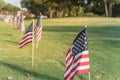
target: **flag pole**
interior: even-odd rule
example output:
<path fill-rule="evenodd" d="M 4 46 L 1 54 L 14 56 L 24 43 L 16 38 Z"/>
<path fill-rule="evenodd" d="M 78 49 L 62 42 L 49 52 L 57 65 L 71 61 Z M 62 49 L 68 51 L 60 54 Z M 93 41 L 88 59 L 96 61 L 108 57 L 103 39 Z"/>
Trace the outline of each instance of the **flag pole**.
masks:
<path fill-rule="evenodd" d="M 32 30 L 33 34 L 33 37 L 32 40 L 33 38 L 32 43 L 32 69 L 34 66 L 34 18 L 33 21 L 33 32 Z"/>
<path fill-rule="evenodd" d="M 90 80 L 90 71 L 88 74 L 88 80 Z"/>
<path fill-rule="evenodd" d="M 90 72 L 88 72 L 88 80 L 90 80 Z M 85 28 L 87 28 L 87 25 L 85 25 Z"/>

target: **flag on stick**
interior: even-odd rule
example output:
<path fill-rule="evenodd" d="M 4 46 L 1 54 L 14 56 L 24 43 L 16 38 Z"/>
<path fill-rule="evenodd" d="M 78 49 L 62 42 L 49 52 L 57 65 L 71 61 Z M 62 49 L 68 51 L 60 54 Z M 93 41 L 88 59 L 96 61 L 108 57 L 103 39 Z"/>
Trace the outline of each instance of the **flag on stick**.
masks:
<path fill-rule="evenodd" d="M 21 12 L 19 24 L 19 28 L 20 32 L 23 32 L 25 29 L 24 18 L 22 13 Z"/>
<path fill-rule="evenodd" d="M 88 47 L 88 39 L 87 30 L 85 27 L 78 35 L 73 42 L 73 43 L 68 51 L 66 55 L 66 69 L 64 75 L 64 80 L 73 80 L 73 78 L 74 78 L 76 74 L 81 74 L 90 72 L 90 64 L 89 60 Z"/>
<path fill-rule="evenodd" d="M 35 30 L 35 37 L 37 41 L 37 45 L 38 47 L 38 43 L 41 39 L 42 35 L 42 20 L 41 15 L 40 15 L 37 22 Z"/>
<path fill-rule="evenodd" d="M 21 48 L 28 44 L 32 42 L 33 38 L 33 30 L 32 32 L 33 28 L 33 21 L 29 26 L 24 35 L 21 41 L 20 42 L 20 46 L 19 47 Z"/>

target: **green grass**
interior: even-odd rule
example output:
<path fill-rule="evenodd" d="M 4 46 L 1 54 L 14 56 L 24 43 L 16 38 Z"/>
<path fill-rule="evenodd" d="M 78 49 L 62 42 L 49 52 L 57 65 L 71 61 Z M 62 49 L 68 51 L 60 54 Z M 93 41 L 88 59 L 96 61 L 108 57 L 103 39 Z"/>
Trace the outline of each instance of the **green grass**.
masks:
<path fill-rule="evenodd" d="M 0 21 L 0 80 L 8 80 L 8 77 L 12 77 L 12 80 L 63 80 L 63 78 L 65 67 L 65 55 L 76 35 L 83 29 L 84 25 L 88 25 L 89 46 L 89 50 L 91 66 L 91 80 L 120 80 L 120 57 L 119 59 L 120 53 L 120 18 L 83 18 L 79 17 L 81 18 L 69 18 L 49 19 L 44 19 L 43 22 L 43 31 L 42 38 L 39 44 L 39 48 L 37 50 L 35 47 L 35 65 L 33 69 L 31 66 L 31 44 L 27 45 L 23 49 L 19 49 L 19 43 L 21 39 L 20 37 L 20 33 L 17 28 L 16 26 L 12 26 L 9 24 Z M 87 74 L 83 74 L 81 75 L 77 75 L 74 80 L 87 80 Z M 29 25 L 31 21 L 30 20 L 25 22 L 27 27 Z"/>

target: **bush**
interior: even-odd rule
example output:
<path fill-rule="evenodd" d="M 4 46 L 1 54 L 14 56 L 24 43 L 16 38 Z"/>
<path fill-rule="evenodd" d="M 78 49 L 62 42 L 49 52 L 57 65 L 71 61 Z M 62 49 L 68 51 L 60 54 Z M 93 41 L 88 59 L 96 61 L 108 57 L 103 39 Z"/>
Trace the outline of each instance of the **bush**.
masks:
<path fill-rule="evenodd" d="M 83 15 L 86 17 L 97 17 L 100 16 L 91 12 L 88 12 Z"/>
<path fill-rule="evenodd" d="M 78 16 L 83 16 L 84 14 L 84 8 L 80 6 L 74 6 L 71 11 L 71 16 L 75 17 Z"/>

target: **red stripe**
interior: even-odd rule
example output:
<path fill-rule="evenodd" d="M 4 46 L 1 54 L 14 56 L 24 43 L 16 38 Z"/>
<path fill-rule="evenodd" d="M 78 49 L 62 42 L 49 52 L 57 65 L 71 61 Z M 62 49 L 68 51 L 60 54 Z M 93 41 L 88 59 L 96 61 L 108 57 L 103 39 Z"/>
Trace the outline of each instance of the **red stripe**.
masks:
<path fill-rule="evenodd" d="M 73 68 L 71 72 L 72 72 L 79 66 L 84 66 L 89 64 L 89 60 L 88 62 L 80 62 Z M 77 64 L 77 61 L 80 61 L 78 60 L 83 58 L 78 58 L 74 61 L 73 66 L 76 62 Z"/>
<path fill-rule="evenodd" d="M 68 55 L 72 50 L 72 45 L 66 54 L 66 58 Z"/>
<path fill-rule="evenodd" d="M 30 41 L 28 42 L 22 46 L 18 47 L 21 48 L 22 48 L 26 45 L 32 42 L 33 41 Z"/>
<path fill-rule="evenodd" d="M 87 62 L 80 62 L 73 68 L 71 70 L 65 78 L 65 80 L 68 78 L 69 78 L 70 75 L 77 67 L 82 66 L 89 65 L 89 61 Z M 77 59 L 76 58 L 74 62 L 72 61 L 69 66 L 68 65 L 66 69 L 65 72 L 73 65 L 80 59 L 87 58 L 89 58 L 89 55 L 87 54 L 82 54 L 84 55 L 80 55 Z M 82 72 L 81 73 L 85 73 L 85 71 L 83 70 L 81 70 L 80 69 L 79 73 L 81 72 L 80 71 L 84 71 Z M 74 74 L 72 78 L 76 75 Z M 87 72 L 88 72 L 90 71 L 86 71 Z M 72 80 L 71 78 L 70 80 Z"/>
<path fill-rule="evenodd" d="M 22 40 L 28 36 L 32 36 L 32 33 L 27 33 L 23 36 Z"/>
<path fill-rule="evenodd" d="M 71 61 L 71 62 L 67 67 L 65 71 L 65 72 L 70 68 L 73 63 L 73 61 Z"/>
<path fill-rule="evenodd" d="M 86 69 L 84 70 L 80 70 L 76 71 L 75 75 L 76 74 L 81 74 L 90 72 L 90 69 Z M 74 80 L 72 79 L 76 76 L 74 75 L 70 78 L 70 80 Z"/>
<path fill-rule="evenodd" d="M 42 36 L 38 36 L 40 37 L 37 39 L 39 42 Z"/>
<path fill-rule="evenodd" d="M 25 41 L 20 42 L 20 45 L 24 44 L 25 42 L 33 38 L 31 37 L 24 40 Z"/>
<path fill-rule="evenodd" d="M 78 69 L 76 68 L 80 66 L 78 65 L 82 65 L 79 63 L 75 66 L 77 67 L 74 67 L 70 72 L 69 77 L 70 75 L 70 74 L 76 70 L 75 74 L 74 72 L 74 74 L 70 79 L 70 80 L 74 80 L 73 79 L 76 74 L 81 74 L 90 72 L 90 69 L 77 70 L 75 69 Z M 88 61 L 87 63 L 89 63 Z"/>
<path fill-rule="evenodd" d="M 41 34 L 42 32 L 43 31 L 39 30 L 36 35 L 37 35 L 37 36 Z"/>
<path fill-rule="evenodd" d="M 88 58 L 89 58 L 89 55 L 87 54 L 83 54 L 85 55 L 81 55 L 73 61 L 75 62 L 73 63 L 76 63 L 79 59 Z"/>
<path fill-rule="evenodd" d="M 72 57 L 72 53 L 70 52 L 68 53 L 70 54 L 66 61 L 66 64 Z"/>
<path fill-rule="evenodd" d="M 37 35 L 36 39 L 37 38 L 38 41 L 41 36 L 42 32 L 41 32 Z"/>
<path fill-rule="evenodd" d="M 78 75 L 79 74 L 85 73 L 90 71 L 90 69 L 77 70 L 76 69 L 77 67 L 82 66 L 89 65 L 89 62 L 81 62 L 83 63 L 78 63 L 75 67 L 71 69 L 69 73 L 65 78 L 66 80 L 70 75 L 70 74 L 76 70 L 75 74 L 73 76 L 76 74 L 76 71 Z M 72 64 L 69 66 L 70 67 L 74 64 Z M 69 69 L 68 67 L 67 70 L 66 71 Z M 72 80 L 71 78 L 70 80 Z"/>
<path fill-rule="evenodd" d="M 39 31 L 38 30 L 36 36 L 37 40 L 41 40 L 40 39 L 42 32 L 40 28 Z"/>
<path fill-rule="evenodd" d="M 90 72 L 90 67 L 89 69 L 79 70 L 76 71 L 76 74 L 81 74 Z"/>
<path fill-rule="evenodd" d="M 77 65 L 79 66 L 83 66 L 88 65 L 91 63 L 89 62 L 81 62 Z"/>
<path fill-rule="evenodd" d="M 37 27 L 35 33 L 36 38 L 39 42 L 40 41 L 42 32 L 42 27 Z"/>

